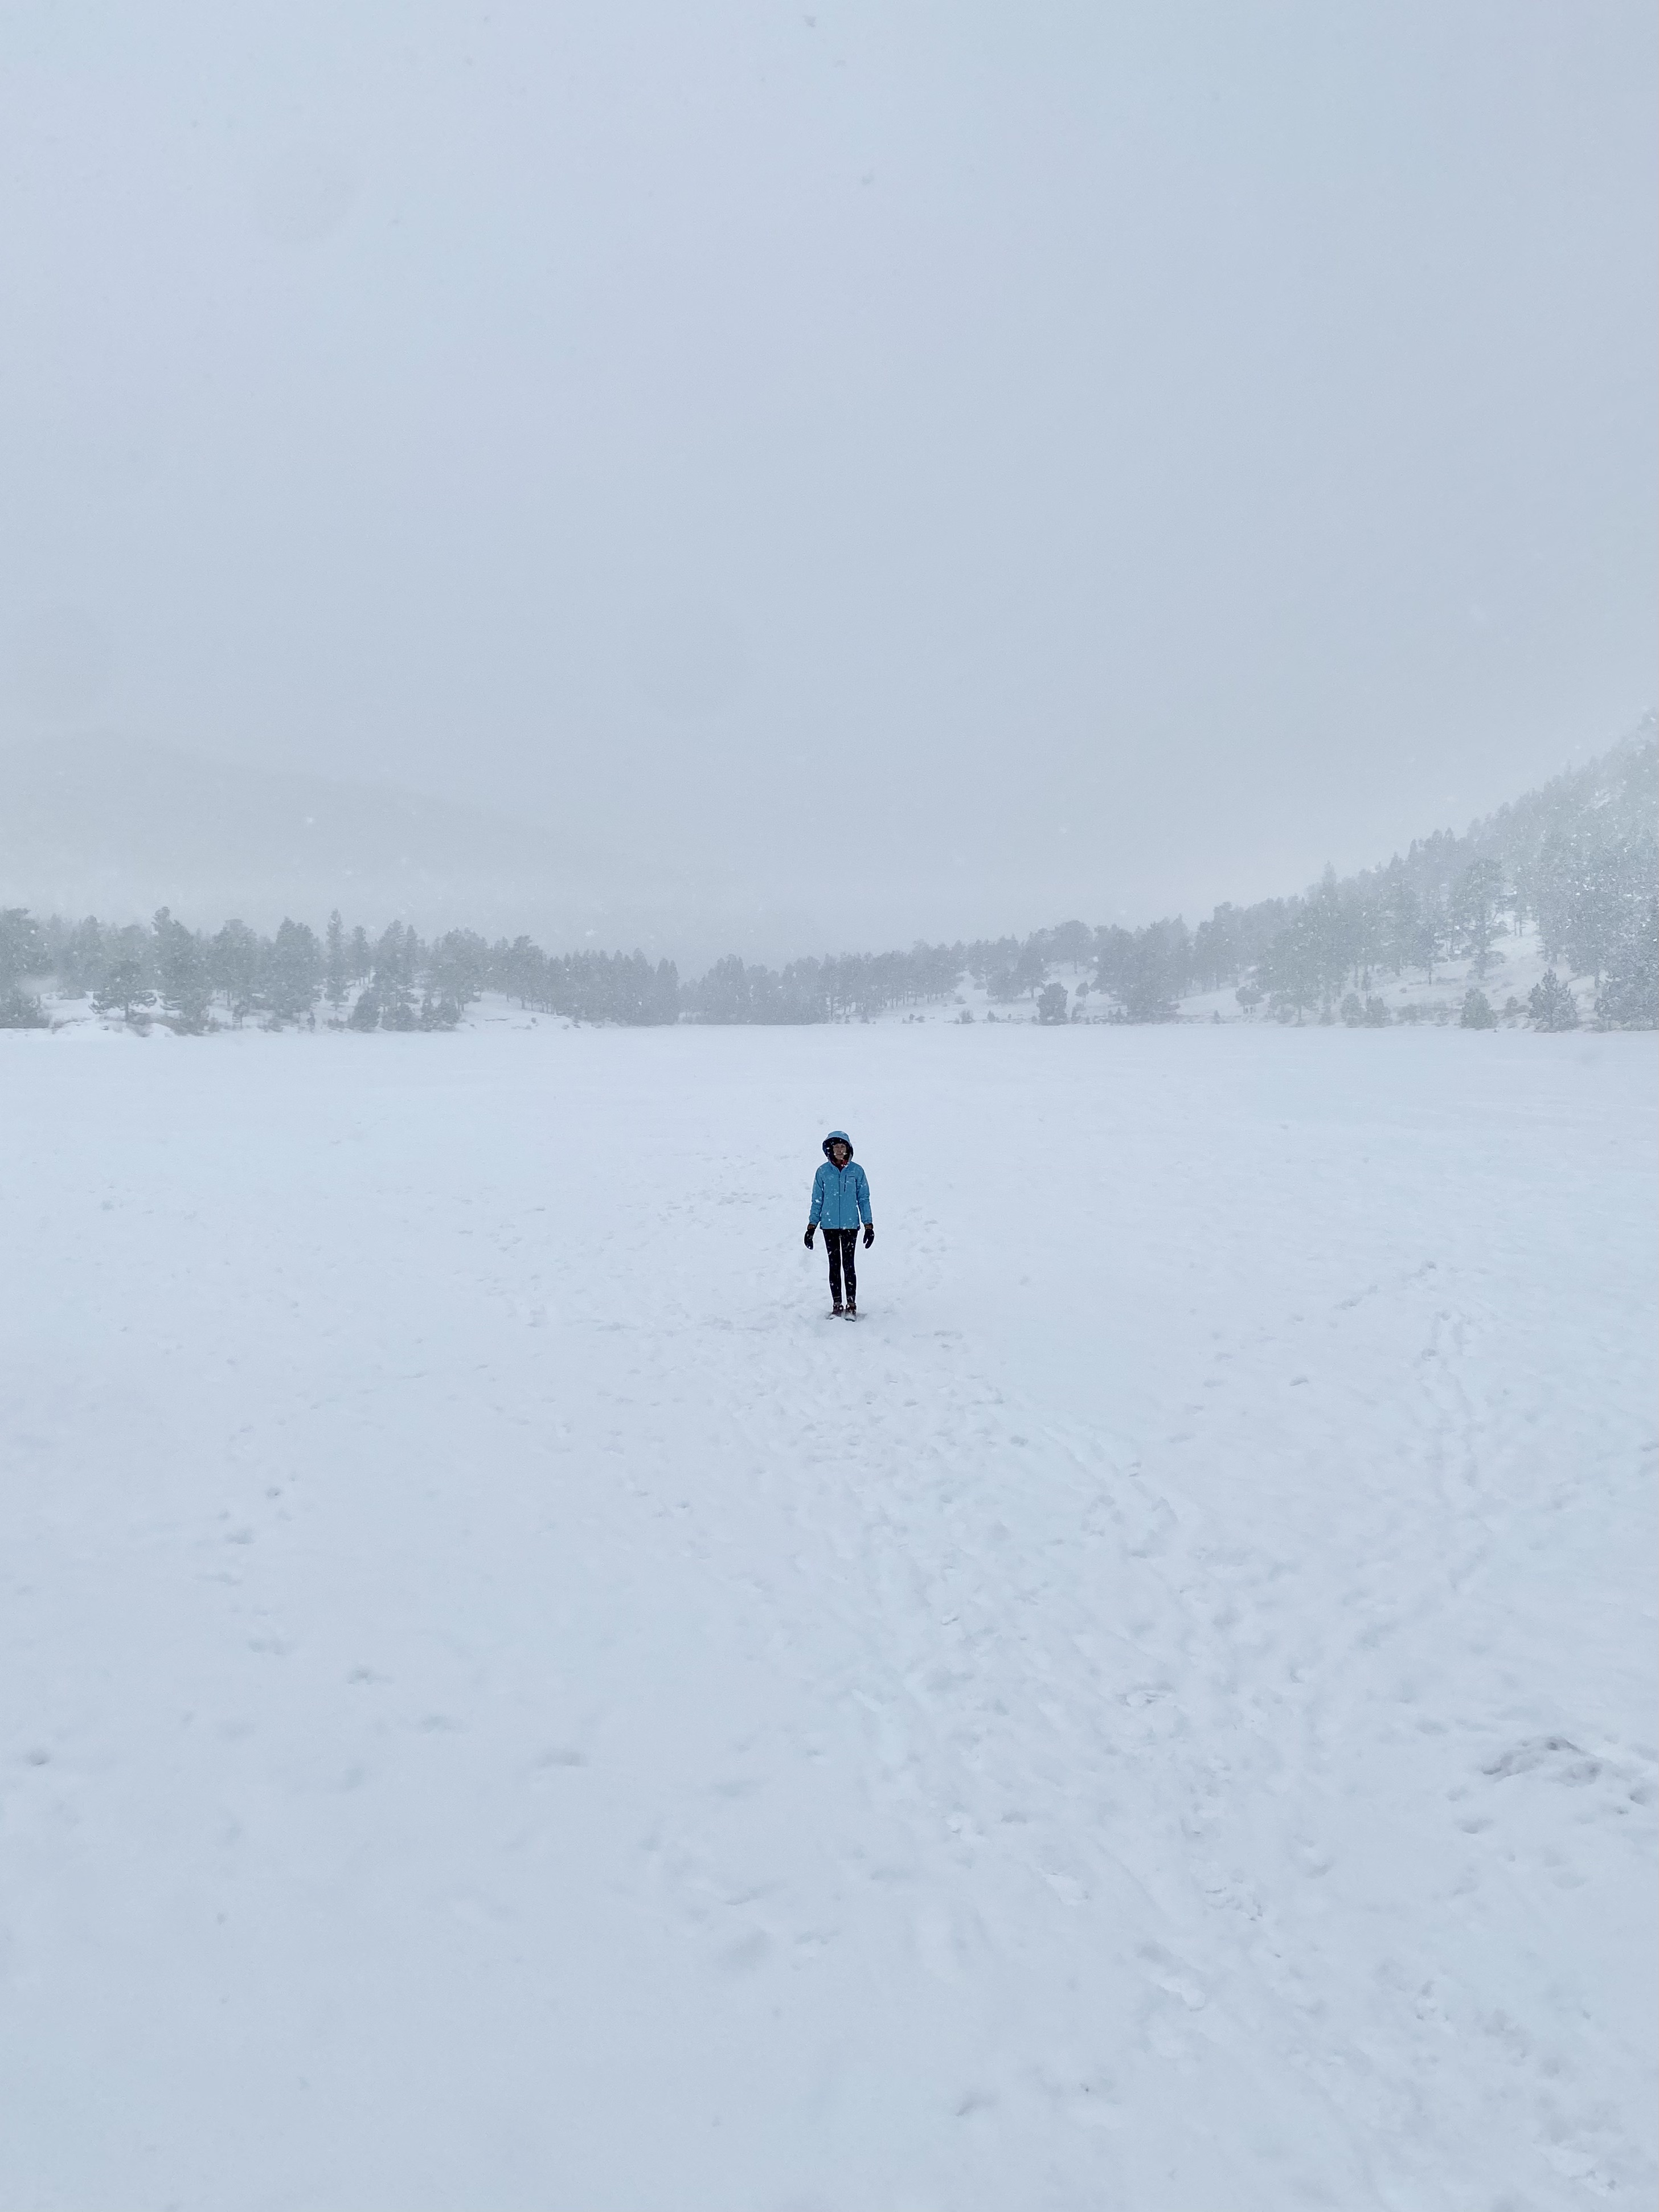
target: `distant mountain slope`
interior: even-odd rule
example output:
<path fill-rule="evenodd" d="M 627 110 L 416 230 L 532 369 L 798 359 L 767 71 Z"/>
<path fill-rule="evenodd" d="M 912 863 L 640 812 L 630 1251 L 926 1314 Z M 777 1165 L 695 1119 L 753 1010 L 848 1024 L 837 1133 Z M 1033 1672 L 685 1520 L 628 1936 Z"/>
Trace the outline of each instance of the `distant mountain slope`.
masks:
<path fill-rule="evenodd" d="M 157 743 L 86 736 L 31 742 L 0 750 L 0 905 L 118 922 L 147 919 L 163 904 L 192 927 L 211 930 L 233 915 L 268 932 L 288 915 L 319 927 L 335 906 L 378 930 L 394 916 L 429 937 L 459 926 L 510 938 L 526 932 L 550 943 L 638 945 L 652 954 L 711 961 L 726 950 L 818 936 L 811 908 L 730 884 L 690 849 L 671 867 L 594 846 L 572 820 L 500 811 L 377 784 L 235 766 Z"/>
<path fill-rule="evenodd" d="M 568 831 L 392 787 L 232 766 L 154 743 L 83 737 L 27 744 L 0 753 L 0 878 L 7 901 L 68 912 L 96 911 L 112 920 L 146 915 L 160 902 L 205 924 L 233 913 L 267 927 L 286 911 L 311 916 L 347 899 L 375 915 L 396 914 L 431 929 L 478 915 L 520 928 L 529 913 L 577 931 L 605 890 L 605 862 Z"/>

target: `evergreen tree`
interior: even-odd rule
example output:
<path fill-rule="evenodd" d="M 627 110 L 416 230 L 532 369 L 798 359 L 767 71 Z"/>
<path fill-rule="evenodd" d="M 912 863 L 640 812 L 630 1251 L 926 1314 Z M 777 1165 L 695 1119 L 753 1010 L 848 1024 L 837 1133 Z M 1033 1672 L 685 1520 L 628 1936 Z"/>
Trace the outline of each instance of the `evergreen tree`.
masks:
<path fill-rule="evenodd" d="M 1464 871 L 1455 890 L 1451 911 L 1463 948 L 1472 959 L 1472 974 L 1483 977 L 1489 963 L 1492 945 L 1498 930 L 1499 904 L 1504 894 L 1502 868 L 1496 857 L 1489 854 L 1478 856 Z"/>
<path fill-rule="evenodd" d="M 336 908 L 330 915 L 326 927 L 324 962 L 324 980 L 325 995 L 330 1006 L 337 1009 L 344 1002 L 351 981 L 349 955 L 340 912 Z"/>
<path fill-rule="evenodd" d="M 270 950 L 265 979 L 265 998 L 273 1027 L 289 1022 L 313 1022 L 313 1010 L 322 972 L 322 955 L 313 932 L 307 926 L 283 918 Z"/>
<path fill-rule="evenodd" d="M 407 991 L 415 981 L 420 943 L 413 930 L 393 920 L 384 931 L 374 951 L 373 974 L 383 984 L 392 984 Z"/>
<path fill-rule="evenodd" d="M 703 977 L 695 997 L 696 1011 L 704 1022 L 719 1024 L 747 1023 L 750 1017 L 751 999 L 745 964 L 739 957 L 733 955 L 720 959 Z"/>
<path fill-rule="evenodd" d="M 221 994 L 237 1027 L 258 1004 L 266 962 L 266 949 L 254 931 L 238 919 L 227 921 L 212 939 L 207 961 L 211 984 Z"/>
<path fill-rule="evenodd" d="M 161 1004 L 173 1018 L 173 1027 L 186 1033 L 199 1034 L 210 1026 L 208 1017 L 213 985 L 209 952 L 200 939 L 175 919 L 167 907 L 159 908 L 153 921 L 155 961 Z"/>
<path fill-rule="evenodd" d="M 1534 1028 L 1549 1033 L 1577 1027 L 1579 1017 L 1572 994 L 1552 969 L 1547 970 L 1528 995 L 1528 1009 Z"/>
<path fill-rule="evenodd" d="M 1435 967 L 1447 942 L 1448 933 L 1441 908 L 1437 897 L 1419 901 L 1411 963 L 1422 968 L 1428 983 L 1433 985 Z"/>
<path fill-rule="evenodd" d="M 45 975 L 49 964 L 45 933 L 27 908 L 0 908 L 0 988 L 9 989 L 26 978 Z"/>
<path fill-rule="evenodd" d="M 1596 1017 L 1609 1026 L 1659 1028 L 1659 903 L 1650 898 L 1637 912 L 1632 927 L 1623 933 L 1609 957 L 1607 969 L 1596 1000 Z"/>
<path fill-rule="evenodd" d="M 427 963 L 426 979 L 428 994 L 434 1003 L 454 1006 L 457 1018 L 466 1006 L 478 1000 L 487 985 L 491 966 L 490 950 L 482 937 L 470 931 L 453 930 L 433 944 Z"/>
<path fill-rule="evenodd" d="M 1319 915 L 1304 908 L 1272 942 L 1258 964 L 1258 975 L 1269 993 L 1270 1002 L 1286 1019 L 1292 1012 L 1299 1025 L 1308 1012 L 1320 1004 L 1326 988 L 1328 956 Z"/>
<path fill-rule="evenodd" d="M 95 917 L 88 916 L 66 933 L 58 963 L 59 987 L 66 997 L 79 998 L 95 989 L 102 980 L 107 963 L 101 929 Z"/>
<path fill-rule="evenodd" d="M 1189 939 L 1184 923 L 1178 917 L 1133 933 L 1115 927 L 1100 933 L 1097 984 L 1116 999 L 1120 1019 L 1136 1024 L 1174 1019 L 1188 981 Z"/>
<path fill-rule="evenodd" d="M 1422 909 L 1419 895 L 1406 873 L 1397 855 L 1389 867 L 1380 905 L 1381 957 L 1397 978 L 1407 966 L 1419 963 L 1421 944 Z"/>
<path fill-rule="evenodd" d="M 416 1024 L 423 1031 L 454 1029 L 459 1024 L 463 1010 L 459 1002 L 452 997 L 434 995 L 433 988 L 429 985 L 423 992 Z"/>
<path fill-rule="evenodd" d="M 12 1030 L 50 1027 L 49 1020 L 38 997 L 24 988 L 24 979 L 45 974 L 49 964 L 45 933 L 27 908 L 0 908 L 0 1029 Z"/>
<path fill-rule="evenodd" d="M 119 1012 L 124 1019 L 131 1021 L 138 1012 L 155 1004 L 155 994 L 147 985 L 145 963 L 129 951 L 118 954 L 109 964 L 92 1002 L 98 1012 Z"/>
<path fill-rule="evenodd" d="M 420 1026 L 410 987 L 403 974 L 405 939 L 398 925 L 394 922 L 383 936 L 376 952 L 385 951 L 388 958 L 384 967 L 378 957 L 365 998 L 372 998 L 379 1024 L 381 1029 L 396 1031 L 413 1031 Z"/>

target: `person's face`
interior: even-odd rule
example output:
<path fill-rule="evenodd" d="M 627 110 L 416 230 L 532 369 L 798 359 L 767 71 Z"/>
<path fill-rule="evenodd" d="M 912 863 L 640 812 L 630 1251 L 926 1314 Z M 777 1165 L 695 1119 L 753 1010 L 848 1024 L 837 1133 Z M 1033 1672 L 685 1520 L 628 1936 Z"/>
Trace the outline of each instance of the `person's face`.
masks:
<path fill-rule="evenodd" d="M 831 1147 L 832 1160 L 838 1168 L 844 1168 L 850 1156 L 849 1149 L 845 1144 L 837 1143 Z"/>

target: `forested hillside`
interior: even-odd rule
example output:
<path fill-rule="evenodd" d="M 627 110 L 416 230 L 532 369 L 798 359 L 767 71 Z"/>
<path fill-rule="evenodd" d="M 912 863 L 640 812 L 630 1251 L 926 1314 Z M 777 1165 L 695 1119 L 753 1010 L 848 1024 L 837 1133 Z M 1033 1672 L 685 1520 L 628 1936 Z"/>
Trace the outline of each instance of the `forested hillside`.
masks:
<path fill-rule="evenodd" d="M 1030 1005 L 1041 1020 L 1170 1021 L 1194 994 L 1230 992 L 1244 1014 L 1385 1023 L 1396 1018 L 1376 988 L 1383 977 L 1427 976 L 1453 959 L 1468 964 L 1463 1018 L 1473 1027 L 1495 1018 L 1480 987 L 1503 939 L 1528 933 L 1549 963 L 1524 1009 L 1535 1027 L 1562 1028 L 1581 1018 L 1571 981 L 1587 983 L 1595 1019 L 1616 1027 L 1659 1024 L 1659 744 L 1651 718 L 1626 743 L 1456 833 L 1437 830 L 1379 866 L 1342 879 L 1331 872 L 1304 892 L 1241 907 L 1224 902 L 1193 928 L 1179 915 L 1133 929 L 1069 921 L 1027 936 L 796 960 L 778 971 L 728 957 L 693 982 L 638 953 L 548 953 L 526 937 L 492 941 L 463 928 L 426 941 L 396 921 L 374 938 L 333 913 L 322 933 L 290 919 L 269 938 L 232 919 L 213 933 L 187 927 L 164 907 L 148 926 L 0 912 L 0 1026 L 49 1026 L 48 1000 L 87 1002 L 103 1015 L 138 1024 L 157 1019 L 185 1034 L 255 1019 L 270 1027 L 326 1021 L 359 1030 L 452 1028 L 485 993 L 500 993 L 528 1009 L 588 1023 L 805 1024 L 855 1018 L 951 1001 L 967 978 L 995 1006 Z"/>

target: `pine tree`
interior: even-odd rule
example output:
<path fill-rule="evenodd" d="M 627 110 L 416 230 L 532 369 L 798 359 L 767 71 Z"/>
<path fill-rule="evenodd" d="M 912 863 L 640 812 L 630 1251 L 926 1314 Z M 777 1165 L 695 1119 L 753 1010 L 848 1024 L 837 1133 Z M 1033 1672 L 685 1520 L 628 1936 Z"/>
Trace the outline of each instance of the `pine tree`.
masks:
<path fill-rule="evenodd" d="M 1529 994 L 1528 1006 L 1534 1029 L 1547 1032 L 1563 1031 L 1577 1026 L 1579 1017 L 1572 994 L 1552 969 L 1548 969 Z"/>
<path fill-rule="evenodd" d="M 155 1004 L 155 994 L 147 987 L 145 964 L 130 952 L 112 961 L 92 1002 L 100 1012 L 120 1012 L 123 1018 L 131 1021 L 137 1012 Z"/>
<path fill-rule="evenodd" d="M 103 940 L 103 933 L 95 917 L 88 916 L 67 933 L 59 958 L 59 985 L 65 996 L 79 998 L 97 987 L 107 965 Z"/>
<path fill-rule="evenodd" d="M 0 910 L 0 1030 L 50 1028 L 50 1021 L 39 998 L 25 988 L 25 979 L 45 975 L 50 963 L 45 933 L 27 909 L 16 908 Z"/>
<path fill-rule="evenodd" d="M 330 1005 L 337 1009 L 344 1002 L 350 982 L 349 957 L 340 912 L 337 908 L 330 915 L 326 927 L 325 960 L 325 994 Z"/>
<path fill-rule="evenodd" d="M 1259 973 L 1270 994 L 1271 1002 L 1285 1019 L 1292 1012 L 1299 1025 L 1308 1012 L 1319 1004 L 1325 988 L 1325 953 L 1318 917 L 1304 908 L 1268 946 L 1259 964 Z"/>
<path fill-rule="evenodd" d="M 213 986 L 210 955 L 201 939 L 178 921 L 165 906 L 156 911 L 153 923 L 155 963 L 162 1005 L 173 1018 L 173 1026 L 184 1033 L 200 1034 L 209 1027 L 209 1010 Z"/>
<path fill-rule="evenodd" d="M 236 1026 L 240 1026 L 258 1003 L 267 950 L 254 931 L 238 919 L 226 921 L 213 939 L 209 951 L 209 973 L 213 987 L 220 992 Z"/>
<path fill-rule="evenodd" d="M 1389 880 L 1381 907 L 1381 933 L 1383 959 L 1397 979 L 1406 966 L 1418 964 L 1421 938 L 1421 902 L 1396 856 L 1389 871 Z"/>
<path fill-rule="evenodd" d="M 321 951 L 311 928 L 284 917 L 270 950 L 265 980 L 265 995 L 272 1027 L 289 1022 L 313 1022 L 313 1009 L 322 971 Z"/>
<path fill-rule="evenodd" d="M 1612 1027 L 1659 1028 L 1659 903 L 1650 897 L 1638 912 L 1632 927 L 1624 933 L 1609 958 L 1607 973 L 1596 999 L 1597 1018 Z"/>
<path fill-rule="evenodd" d="M 1489 963 L 1492 945 L 1497 933 L 1498 907 L 1503 896 L 1503 871 L 1497 859 L 1488 854 L 1476 858 L 1462 873 L 1454 895 L 1451 913 L 1466 951 L 1472 958 L 1472 974 L 1483 978 Z"/>
<path fill-rule="evenodd" d="M 0 988 L 13 989 L 25 978 L 44 976 L 49 965 L 45 935 L 38 921 L 26 908 L 0 908 Z"/>

